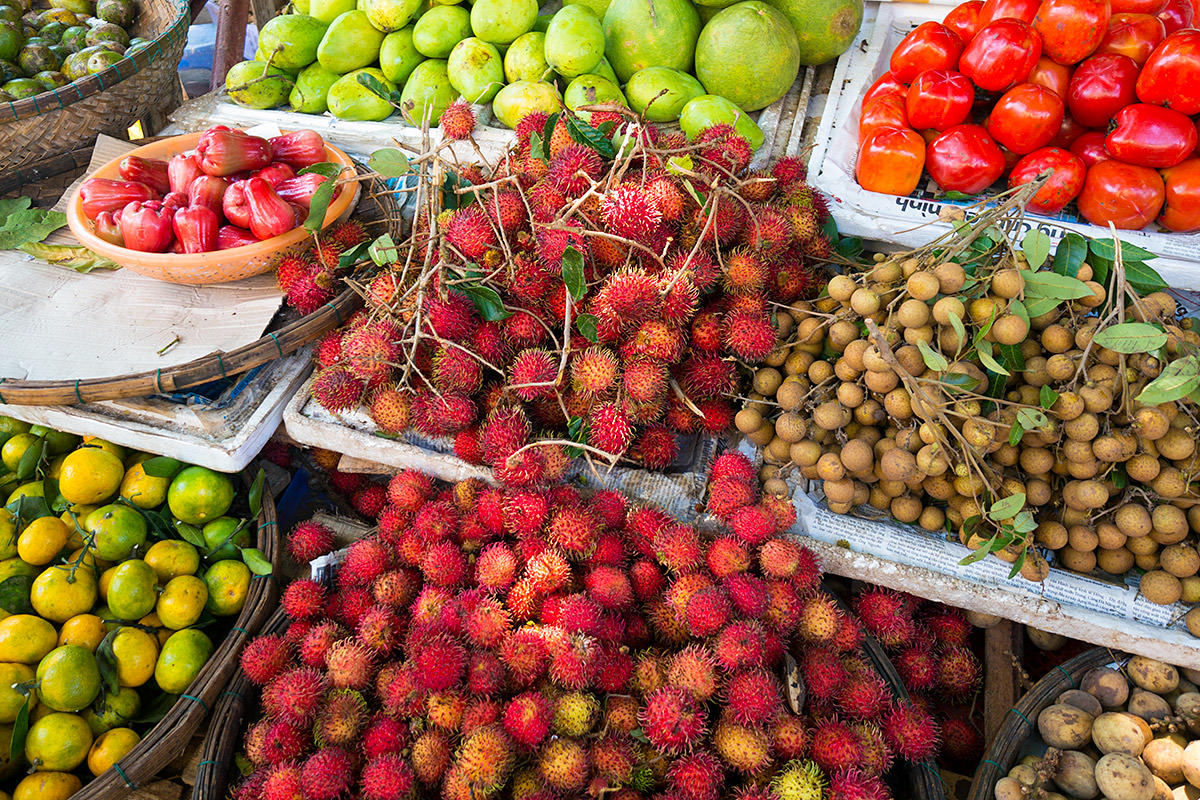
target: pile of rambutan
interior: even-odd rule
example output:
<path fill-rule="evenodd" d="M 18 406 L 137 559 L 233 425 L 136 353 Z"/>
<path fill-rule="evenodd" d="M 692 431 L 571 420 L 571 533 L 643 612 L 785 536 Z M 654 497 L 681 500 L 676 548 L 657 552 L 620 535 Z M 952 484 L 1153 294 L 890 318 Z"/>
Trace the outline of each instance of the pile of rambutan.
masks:
<path fill-rule="evenodd" d="M 777 518 L 764 539 L 755 525 L 700 532 L 652 507 L 629 506 L 621 494 L 601 490 L 586 497 L 567 484 L 547 489 L 495 489 L 473 480 L 441 486 L 422 473 L 404 470 L 391 480 L 377 532 L 347 548 L 332 585 L 296 580 L 282 594 L 281 605 L 292 621 L 284 634 L 256 637 L 243 654 L 242 669 L 261 689 L 261 718 L 247 730 L 243 749 L 253 769 L 234 790 L 236 800 L 398 800 L 418 796 L 471 800 L 503 796 L 523 800 L 610 794 L 619 800 L 718 800 L 880 800 L 891 796 L 881 777 L 895 757 L 928 758 L 937 744 L 934 723 L 920 707 L 897 703 L 860 654 L 861 628 L 822 593 L 818 563 L 807 549 L 781 535 L 792 522 Z M 810 700 L 799 715 L 781 676 L 789 651 L 799 663 Z M 325 550 L 329 539 L 309 525 L 294 534 L 288 548 L 296 555 Z M 739 475 L 751 466 L 740 456 L 725 455 L 720 470 Z"/>
<path fill-rule="evenodd" d="M 331 226 L 298 251 L 288 252 L 276 259 L 274 264 L 277 284 L 285 296 L 286 303 L 302 314 L 309 314 L 333 300 L 348 269 L 339 265 L 342 254 L 367 240 L 369 235 L 365 227 L 358 221 L 348 220 Z"/>
<path fill-rule="evenodd" d="M 312 395 L 326 409 L 340 413 L 362 405 L 382 432 L 448 440 L 459 458 L 490 467 L 507 486 L 536 486 L 555 481 L 575 454 L 662 470 L 677 462 L 681 435 L 725 432 L 732 425 L 734 397 L 747 372 L 743 367 L 764 361 L 779 345 L 772 305 L 815 295 L 824 282 L 821 261 L 832 254 L 822 228 L 828 216 L 824 198 L 806 184 L 802 161 L 785 157 L 766 169 L 750 169 L 751 148 L 728 124 L 708 128 L 693 142 L 614 111 L 595 112 L 590 123 L 563 115 L 530 114 L 518 125 L 516 142 L 498 165 L 445 166 L 461 179 L 455 207 L 430 206 L 417 217 L 393 267 L 365 285 L 366 316 L 321 341 Z M 427 196 L 443 197 L 437 186 Z"/>

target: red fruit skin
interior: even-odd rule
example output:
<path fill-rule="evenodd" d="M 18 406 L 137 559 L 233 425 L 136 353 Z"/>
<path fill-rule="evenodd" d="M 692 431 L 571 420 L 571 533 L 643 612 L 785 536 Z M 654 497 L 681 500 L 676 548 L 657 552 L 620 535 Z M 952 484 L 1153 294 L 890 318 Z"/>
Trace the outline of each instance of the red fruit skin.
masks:
<path fill-rule="evenodd" d="M 1115 54 L 1103 54 L 1093 56 L 1081 62 L 1072 75 L 1066 99 L 1069 113 L 1073 118 L 1086 127 L 1093 128 L 1105 127 L 1120 109 L 1136 101 L 1135 85 L 1138 79 L 1138 68 L 1136 63 L 1127 56 Z"/>
<path fill-rule="evenodd" d="M 301 206 L 306 209 L 310 208 L 312 198 L 318 187 L 328 179 L 320 174 L 309 173 L 282 182 L 275 186 L 276 193 L 281 197 L 291 203 Z"/>
<path fill-rule="evenodd" d="M 1061 65 L 1043 54 L 1029 75 L 1027 81 L 1046 88 L 1058 95 L 1065 100 L 1072 71 L 1071 66 Z"/>
<path fill-rule="evenodd" d="M 145 184 L 160 195 L 173 190 L 168 177 L 168 163 L 160 159 L 151 159 L 134 156 L 128 156 L 119 162 L 118 171 L 123 180 Z"/>
<path fill-rule="evenodd" d="M 296 169 L 300 169 L 326 160 L 325 145 L 321 135 L 311 130 L 299 130 L 269 139 L 274 159 L 283 162 Z"/>
<path fill-rule="evenodd" d="M 287 164 L 279 161 L 275 161 L 254 173 L 254 177 L 260 178 L 266 181 L 272 188 L 276 188 L 282 182 L 296 177 L 295 171 Z"/>
<path fill-rule="evenodd" d="M 959 73 L 947 70 L 927 70 L 916 77 L 907 94 L 905 107 L 909 124 L 916 129 L 932 129 L 941 131 L 966 121 L 970 113 L 974 99 L 974 89 L 969 80 Z"/>
<path fill-rule="evenodd" d="M 226 179 L 213 176 L 203 175 L 195 180 L 188 189 L 187 195 L 188 205 L 207 207 L 219 215 L 223 213 L 223 199 L 229 184 Z"/>
<path fill-rule="evenodd" d="M 1004 156 L 1000 148 L 983 127 L 978 125 L 960 125 L 952 128 L 938 136 L 927 148 L 926 168 L 933 179 L 944 190 L 975 194 L 990 186 L 1003 174 L 1005 163 Z"/>
<path fill-rule="evenodd" d="M 1155 170 L 1111 159 L 1097 163 L 1089 169 L 1083 188 L 1076 202 L 1081 215 L 1091 223 L 1107 227 L 1110 220 L 1117 229 L 1137 230 L 1158 216 L 1165 199 L 1165 188 L 1163 180 Z"/>
<path fill-rule="evenodd" d="M 975 83 L 977 87 L 987 91 L 1000 92 L 1026 80 L 1040 57 L 1042 48 L 1040 38 L 1028 23 L 1015 18 L 1004 18 L 991 23 L 982 28 L 965 48 L 960 59 L 958 69 Z"/>
<path fill-rule="evenodd" d="M 1054 147 L 1045 147 L 1025 155 L 1014 166 L 1009 175 L 1009 187 L 1016 187 L 1031 181 L 1046 171 L 1053 170 L 1052 175 L 1027 204 L 1026 209 L 1034 213 L 1052 215 L 1057 213 L 1078 195 L 1083 186 L 1087 169 L 1082 160 L 1068 151 Z"/>
<path fill-rule="evenodd" d="M 256 243 L 259 241 L 249 230 L 233 225 L 223 225 L 218 229 L 217 240 L 217 250 L 224 250 Z"/>
<path fill-rule="evenodd" d="M 200 167 L 199 160 L 194 154 L 179 154 L 170 158 L 167 163 L 167 172 L 170 191 L 186 192 L 192 181 L 203 173 Z"/>
<path fill-rule="evenodd" d="M 186 207 L 190 204 L 186 193 L 170 192 L 162 198 L 162 207 L 173 213 L 178 210 Z"/>
<path fill-rule="evenodd" d="M 210 129 L 201 135 L 196 148 L 196 152 L 201 170 L 206 174 L 222 177 L 243 171 L 253 171 L 261 169 L 270 164 L 272 160 L 271 144 L 265 139 L 235 130 L 223 129 L 219 126 Z"/>
<path fill-rule="evenodd" d="M 1122 13 L 1140 13 L 1154 15 L 1160 12 L 1166 6 L 1166 0 L 1110 0 L 1111 9 L 1113 14 Z"/>
<path fill-rule="evenodd" d="M 1180 30 L 1193 27 L 1195 10 L 1190 0 L 1167 0 L 1165 7 L 1156 14 L 1156 18 L 1163 23 L 1165 30 L 1168 35 Z"/>
<path fill-rule="evenodd" d="M 1156 47 L 1165 39 L 1167 32 L 1163 21 L 1150 14 L 1130 13 L 1112 14 L 1104 37 L 1096 49 L 1095 54 L 1110 53 L 1124 55 L 1130 58 L 1140 67 L 1144 64 Z"/>
<path fill-rule="evenodd" d="M 183 253 L 209 252 L 217 249 L 217 234 L 220 223 L 219 217 L 211 208 L 204 206 L 189 206 L 175 212 L 172 222 L 174 233 Z"/>
<path fill-rule="evenodd" d="M 1115 116 L 1105 141 L 1106 150 L 1116 159 L 1140 166 L 1159 168 L 1167 168 L 1180 163 L 1195 150 L 1197 142 L 1197 130 L 1187 116 L 1170 108 L 1144 104 L 1134 104 L 1121 109 Z"/>
<path fill-rule="evenodd" d="M 1111 14 L 1109 0 L 1044 0 L 1038 10 L 1033 22 L 1034 29 L 1042 38 L 1043 53 L 1058 63 L 1065 65 L 1075 64 L 1092 54 L 1106 34 Z"/>
<path fill-rule="evenodd" d="M 1087 131 L 1072 142 L 1069 148 L 1070 152 L 1082 160 L 1086 167 L 1090 167 L 1099 162 L 1112 158 L 1105 147 L 1105 134 L 1099 131 Z"/>
<path fill-rule="evenodd" d="M 913 130 L 906 128 L 881 128 L 874 131 L 861 143 L 856 164 L 856 180 L 865 189 L 886 194 L 905 196 L 914 191 L 920 179 L 926 158 L 926 147 L 923 138 Z"/>
<path fill-rule="evenodd" d="M 172 213 L 160 207 L 151 206 L 148 202 L 131 202 L 122 209 L 120 222 L 120 226 L 125 248 L 147 252 L 165 252 L 172 242 Z"/>
<path fill-rule="evenodd" d="M 1078 138 L 1090 130 L 1081 125 L 1068 114 L 1064 116 L 1058 132 L 1050 142 L 1050 146 L 1068 149 L 1073 142 Z"/>
<path fill-rule="evenodd" d="M 260 239 L 267 239 L 287 232 L 296 226 L 296 213 L 291 205 L 281 198 L 267 182 L 260 178 L 251 178 L 245 182 L 245 193 L 250 212 L 249 226 L 252 233 Z"/>
<path fill-rule="evenodd" d="M 82 183 L 79 189 L 83 213 L 90 219 L 94 219 L 103 211 L 116 212 L 132 202 L 141 202 L 157 199 L 158 195 L 147 185 L 128 181 L 97 178 L 89 178 Z"/>
<path fill-rule="evenodd" d="M 95 220 L 94 233 L 101 239 L 117 246 L 124 247 L 124 240 L 119 227 L 119 220 L 120 210 L 115 212 L 105 211 L 98 214 Z"/>
<path fill-rule="evenodd" d="M 1165 183 L 1165 207 L 1157 222 L 1165 229 L 1176 232 L 1191 232 L 1200 230 L 1200 158 L 1191 158 L 1175 166 L 1164 170 L 1161 173 Z"/>
<path fill-rule="evenodd" d="M 235 226 L 245 229 L 250 228 L 250 210 L 245 191 L 245 181 L 235 181 L 228 185 L 222 199 L 222 211 L 225 218 Z"/>
<path fill-rule="evenodd" d="M 878 128 L 905 128 L 910 127 L 908 123 L 905 98 L 893 94 L 876 98 L 863 106 L 860 116 L 858 133 L 860 142 L 864 141 L 871 132 Z"/>
<path fill-rule="evenodd" d="M 909 83 L 927 69 L 954 69 L 963 50 L 963 43 L 956 33 L 946 26 L 935 21 L 927 21 L 906 35 L 894 50 L 890 58 L 890 71 L 895 79 L 904 83 Z"/>
<path fill-rule="evenodd" d="M 1009 18 L 1017 19 L 1032 24 L 1041 4 L 1041 0 L 985 0 L 979 14 L 979 24 L 980 28 L 1000 19 Z"/>
<path fill-rule="evenodd" d="M 1047 88 L 1030 83 L 1022 83 L 1007 91 L 996 103 L 985 124 L 987 131 L 997 142 L 1015 153 L 1023 155 L 1048 145 L 1059 132 L 1065 113 L 1065 106 L 1062 98 Z"/>
<path fill-rule="evenodd" d="M 902 98 L 907 95 L 908 85 L 896 79 L 892 73 L 888 71 L 878 78 L 864 94 L 862 101 L 863 106 L 877 97 L 889 95 L 897 95 Z"/>
<path fill-rule="evenodd" d="M 1144 103 L 1167 106 L 1186 115 L 1192 115 L 1200 112 L 1200 29 L 1184 29 L 1168 35 L 1158 46 L 1147 60 L 1137 78 L 1136 85 L 1137 96 Z"/>
<path fill-rule="evenodd" d="M 981 26 L 980 15 L 984 5 L 983 0 L 969 0 L 958 5 L 948 13 L 943 20 L 943 24 L 956 33 L 965 45 L 973 38 Z"/>

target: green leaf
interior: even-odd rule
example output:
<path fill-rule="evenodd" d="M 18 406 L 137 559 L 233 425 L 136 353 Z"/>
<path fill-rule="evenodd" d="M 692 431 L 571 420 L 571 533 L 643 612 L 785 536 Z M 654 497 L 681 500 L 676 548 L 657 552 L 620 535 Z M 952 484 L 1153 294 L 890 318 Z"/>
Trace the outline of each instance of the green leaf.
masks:
<path fill-rule="evenodd" d="M 1089 263 L 1093 269 L 1093 280 L 1107 287 L 1110 272 L 1113 265 L 1112 261 L 1093 254 L 1089 259 Z"/>
<path fill-rule="evenodd" d="M 362 242 L 345 251 L 339 256 L 338 265 L 339 269 L 346 269 L 352 267 L 364 258 L 367 254 L 373 242 Z"/>
<path fill-rule="evenodd" d="M 1167 289 L 1168 287 L 1164 279 L 1152 268 L 1139 261 L 1125 262 L 1126 281 L 1135 291 L 1144 296 L 1153 292 Z"/>
<path fill-rule="evenodd" d="M 1027 559 L 1028 551 L 1027 549 L 1023 549 L 1016 560 L 1013 563 L 1013 565 L 1009 572 L 1008 577 L 1010 580 L 1014 578 L 1019 574 Z"/>
<path fill-rule="evenodd" d="M 1166 332 L 1148 323 L 1130 322 L 1110 326 L 1096 333 L 1093 337 L 1094 343 L 1120 353 L 1128 354 L 1152 352 L 1165 345 L 1168 337 Z"/>
<path fill-rule="evenodd" d="M 334 194 L 335 182 L 328 179 L 320 184 L 312 196 L 308 215 L 303 223 L 305 228 L 311 232 L 317 232 L 321 230 L 329 206 Z"/>
<path fill-rule="evenodd" d="M 584 272 L 582 255 L 572 246 L 566 246 L 562 258 L 562 272 L 565 284 L 573 300 L 577 302 L 581 299 L 586 291 L 586 283 Z"/>
<path fill-rule="evenodd" d="M 605 158 L 610 159 L 615 156 L 616 150 L 611 140 L 600 131 L 583 122 L 573 115 L 568 114 L 566 118 L 566 125 L 568 133 L 572 139 L 591 148 Z"/>
<path fill-rule="evenodd" d="M 1109 474 L 1110 478 L 1117 489 L 1123 489 L 1127 486 L 1128 478 L 1124 463 L 1118 462 Z"/>
<path fill-rule="evenodd" d="M 200 528 L 187 523 L 179 522 L 174 528 L 174 532 L 182 539 L 192 545 L 202 549 L 207 549 L 208 545 L 206 540 Z"/>
<path fill-rule="evenodd" d="M 977 345 L 977 350 L 980 360 L 987 369 L 994 373 L 1010 377 L 1011 373 L 996 361 L 992 352 L 992 342 L 985 340 L 981 340 Z"/>
<path fill-rule="evenodd" d="M 512 315 L 504 307 L 503 302 L 498 293 L 490 287 L 476 284 L 464 284 L 457 287 L 471 299 L 476 308 L 484 319 L 490 321 L 500 321 Z"/>
<path fill-rule="evenodd" d="M 378 266 L 384 266 L 395 261 L 398 248 L 391 236 L 385 233 L 380 236 L 370 243 L 367 250 L 368 257 Z"/>
<path fill-rule="evenodd" d="M 183 468 L 183 463 L 176 459 L 163 456 L 157 456 L 141 462 L 141 467 L 147 476 L 158 478 L 172 478 Z"/>
<path fill-rule="evenodd" d="M 1059 274 L 1055 272 L 1041 271 L 1043 272 L 1025 272 L 1025 292 L 1027 296 L 1054 298 L 1061 300 L 1071 300 L 1091 296 L 1093 291 L 1079 279 Z"/>
<path fill-rule="evenodd" d="M 24 701 L 18 712 L 14 724 L 9 749 L 9 763 L 19 763 L 23 757 L 24 749 L 30 723 L 30 717 L 31 695 L 27 692 Z"/>
<path fill-rule="evenodd" d="M 1022 408 L 1017 411 L 1017 422 L 1022 425 L 1025 429 L 1037 429 L 1047 424 L 1048 420 L 1044 412 L 1039 409 L 1029 408 Z"/>
<path fill-rule="evenodd" d="M 250 512 L 252 517 L 257 518 L 261 512 L 262 504 L 262 497 L 266 482 L 266 472 L 261 466 L 248 492 L 248 503 Z"/>
<path fill-rule="evenodd" d="M 368 167 L 375 172 L 386 178 L 392 178 L 399 177 L 412 172 L 411 164 L 407 156 L 397 148 L 384 148 L 373 152 L 368 161 Z"/>
<path fill-rule="evenodd" d="M 1011 446 L 1016 446 L 1021 441 L 1025 428 L 1018 422 L 1014 422 L 1011 427 L 1008 441 Z"/>
<path fill-rule="evenodd" d="M 1110 261 L 1116 261 L 1116 251 L 1114 239 L 1109 238 L 1092 240 L 1089 247 L 1091 252 L 1095 255 Z M 1138 261 L 1144 261 L 1156 258 L 1155 254 L 1141 248 L 1122 241 L 1121 246 L 1121 254 L 1123 262 Z"/>
<path fill-rule="evenodd" d="M 360 71 L 357 75 L 356 79 L 359 84 L 380 98 L 385 100 L 398 109 L 403 101 L 401 93 L 398 91 L 388 89 L 386 85 L 368 72 Z"/>
<path fill-rule="evenodd" d="M 1170 362 L 1154 380 L 1147 384 L 1135 399 L 1146 405 L 1154 405 L 1179 400 L 1187 396 L 1200 387 L 1200 362 L 1195 354 Z"/>
<path fill-rule="evenodd" d="M 548 143 L 552 141 L 553 134 L 556 129 L 558 121 L 560 117 L 560 112 L 556 112 L 548 116 L 542 132 L 542 138 L 544 143 Z"/>
<path fill-rule="evenodd" d="M 959 565 L 966 566 L 982 560 L 991 552 L 988 546 L 982 546 L 977 549 L 958 562 Z"/>
<path fill-rule="evenodd" d="M 939 382 L 954 389 L 973 389 L 977 382 L 977 379 L 965 373 L 954 372 L 943 373 Z"/>
<path fill-rule="evenodd" d="M 1020 371 L 1024 370 L 1025 366 L 1024 356 L 1019 345 L 1001 345 L 997 344 L 995 349 L 999 356 L 1000 361 L 1007 369 L 1015 371 Z"/>
<path fill-rule="evenodd" d="M 1054 390 L 1048 385 L 1043 385 L 1040 390 L 1039 395 L 1039 402 L 1043 409 L 1051 409 L 1059 396 L 1058 392 Z"/>
<path fill-rule="evenodd" d="M 45 439 L 40 438 L 27 447 L 19 461 L 15 472 L 19 480 L 26 480 L 32 477 L 45 456 L 48 446 Z"/>
<path fill-rule="evenodd" d="M 1030 315 L 1026 306 L 1021 300 L 1013 299 L 1009 301 L 1008 310 L 1009 313 L 1023 320 L 1028 328 L 1030 324 Z"/>
<path fill-rule="evenodd" d="M 31 208 L 33 200 L 29 197 L 18 197 L 16 198 L 0 198 L 0 226 L 2 226 L 4 221 L 13 214 Z"/>
<path fill-rule="evenodd" d="M 241 548 L 240 550 L 242 559 L 251 572 L 257 575 L 269 575 L 273 572 L 273 567 L 260 550 L 256 548 Z"/>
<path fill-rule="evenodd" d="M 311 174 L 318 174 L 330 180 L 336 179 L 341 173 L 343 169 L 343 165 L 335 162 L 320 162 L 302 168 L 297 173 L 298 175 Z"/>
<path fill-rule="evenodd" d="M 164 718 L 174 705 L 179 696 L 162 693 L 147 707 L 143 707 L 138 716 L 128 722 L 137 725 L 152 725 Z"/>
<path fill-rule="evenodd" d="M 937 372 L 944 372 L 949 368 L 949 363 L 944 355 L 932 349 L 930 345 L 924 340 L 918 340 L 918 347 L 922 355 L 925 365 L 930 369 Z"/>
<path fill-rule="evenodd" d="M 950 324 L 956 334 L 958 342 L 958 346 L 955 353 L 956 358 L 961 353 L 962 349 L 967 343 L 969 338 L 966 332 L 965 327 L 960 317 L 956 314 L 949 314 Z"/>
<path fill-rule="evenodd" d="M 0 582 L 0 607 L 11 615 L 33 613 L 30 596 L 33 577 L 26 575 L 14 575 Z"/>
<path fill-rule="evenodd" d="M 837 242 L 839 239 L 839 232 L 836 221 L 832 216 L 829 216 L 821 226 L 819 231 L 831 242 Z"/>
<path fill-rule="evenodd" d="M 1024 305 L 1027 313 L 1031 318 L 1040 316 L 1050 311 L 1059 306 L 1062 301 L 1056 298 L 1042 297 L 1034 297 L 1032 298 L 1027 295 Z"/>
<path fill-rule="evenodd" d="M 121 269 L 120 265 L 82 246 L 52 245 L 35 242 L 27 242 L 18 248 L 24 252 L 49 264 L 66 268 L 82 274 L 86 274 L 98 269 L 107 270 L 116 270 Z"/>
<path fill-rule="evenodd" d="M 598 327 L 599 319 L 594 315 L 585 313 L 577 316 L 575 320 L 576 328 L 588 341 L 595 342 L 599 341 L 598 332 Z"/>
<path fill-rule="evenodd" d="M 864 247 L 862 239 L 858 237 L 846 237 L 837 241 L 835 248 L 839 254 L 847 258 L 854 258 L 863 252 Z"/>
<path fill-rule="evenodd" d="M 542 136 L 536 130 L 530 133 L 530 154 L 533 158 L 544 161 L 546 160 L 546 155 Z"/>
<path fill-rule="evenodd" d="M 1026 501 L 1026 493 L 1016 493 L 996 501 L 989 508 L 987 514 L 990 519 L 997 521 L 1008 519 L 1015 516 L 1019 511 L 1023 509 Z"/>
<path fill-rule="evenodd" d="M 66 215 L 56 211 L 31 208 L 11 213 L 0 227 L 0 249 L 17 249 L 26 244 L 40 242 L 53 232 L 66 225 Z"/>
<path fill-rule="evenodd" d="M 1086 259 L 1088 250 L 1087 241 L 1079 234 L 1069 231 L 1059 242 L 1055 252 L 1052 268 L 1056 273 L 1070 277 L 1077 277 L 1080 268 Z"/>
<path fill-rule="evenodd" d="M 110 694 L 115 694 L 119 691 L 119 687 L 116 656 L 113 647 L 113 642 L 120 629 L 119 627 L 108 632 L 95 651 L 95 657 L 105 691 Z"/>
<path fill-rule="evenodd" d="M 1051 247 L 1051 239 L 1044 231 L 1035 229 L 1028 232 L 1022 240 L 1021 246 L 1027 261 L 1034 270 L 1040 268 L 1045 262 L 1049 255 Z"/>
<path fill-rule="evenodd" d="M 1012 526 L 1014 530 L 1019 533 L 1027 533 L 1036 529 L 1038 524 L 1031 511 L 1027 509 L 1023 509 L 1014 516 Z"/>

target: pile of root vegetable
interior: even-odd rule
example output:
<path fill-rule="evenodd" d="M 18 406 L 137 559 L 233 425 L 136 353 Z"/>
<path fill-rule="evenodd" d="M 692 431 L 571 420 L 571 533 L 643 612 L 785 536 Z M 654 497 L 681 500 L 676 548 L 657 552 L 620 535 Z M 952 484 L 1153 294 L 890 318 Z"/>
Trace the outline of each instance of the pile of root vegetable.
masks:
<path fill-rule="evenodd" d="M 919 250 L 883 255 L 832 278 L 820 299 L 796 303 L 777 316 L 788 340 L 753 377 L 753 394 L 735 418 L 736 427 L 764 448 L 768 492 L 791 472 L 819 482 L 831 510 L 841 514 L 871 507 L 935 533 L 946 529 L 975 551 L 969 561 L 993 552 L 1030 580 L 1042 580 L 1049 571 L 1043 548 L 1068 570 L 1126 575 L 1134 566 L 1142 570 L 1141 591 L 1153 603 L 1200 602 L 1199 495 L 1192 482 L 1200 463 L 1197 447 L 1200 340 L 1142 250 L 1112 239 L 1089 241 L 1070 233 L 1052 255 L 1049 237 L 1036 229 L 1016 241 L 1024 194 L 1018 194 Z"/>
<path fill-rule="evenodd" d="M 249 728 L 243 745 L 252 769 L 233 792 L 238 800 L 328 800 L 349 795 L 374 800 L 440 795 L 451 800 L 498 797 L 526 800 L 590 794 L 621 799 L 880 800 L 893 796 L 882 777 L 896 759 L 925 760 L 938 753 L 938 726 L 923 706 L 897 699 L 861 653 L 862 627 L 821 590 L 819 567 L 807 549 L 779 535 L 793 523 L 789 503 L 746 503 L 767 512 L 710 532 L 679 523 L 654 507 L 630 507 L 617 492 L 583 495 L 571 487 L 500 490 L 472 481 L 440 486 L 421 473 L 406 470 L 391 480 L 378 531 L 347 548 L 332 586 L 301 579 L 287 586 L 281 604 L 293 621 L 284 633 L 253 639 L 242 657 L 242 670 L 261 687 L 262 718 Z M 860 599 L 893 634 L 930 635 L 914 625 L 909 604 L 890 592 Z M 289 551 L 301 562 L 333 548 L 331 532 L 312 522 L 302 524 L 289 536 Z M 747 459 L 729 454 L 715 460 L 714 475 L 754 486 L 755 474 Z"/>
<path fill-rule="evenodd" d="M 611 464 L 619 459 L 658 470 L 672 465 L 679 451 L 679 436 L 730 429 L 734 410 L 730 399 L 742 380 L 740 366 L 758 363 L 776 349 L 775 305 L 816 295 L 832 248 L 823 228 L 828 218 L 823 198 L 804 182 L 805 170 L 799 159 L 783 159 L 766 169 L 749 170 L 752 148 L 728 125 L 711 126 L 692 141 L 631 118 L 628 111 L 597 110 L 587 123 L 570 114 L 530 114 L 518 125 L 516 145 L 496 164 L 459 165 L 448 143 L 414 158 L 418 212 L 407 241 L 376 241 L 374 254 L 388 266 L 363 286 L 366 312 L 320 343 L 312 395 L 324 408 L 341 413 L 363 405 L 383 433 L 453 438 L 454 452 L 469 462 L 488 465 L 506 485 L 529 485 L 561 476 L 575 453 Z"/>

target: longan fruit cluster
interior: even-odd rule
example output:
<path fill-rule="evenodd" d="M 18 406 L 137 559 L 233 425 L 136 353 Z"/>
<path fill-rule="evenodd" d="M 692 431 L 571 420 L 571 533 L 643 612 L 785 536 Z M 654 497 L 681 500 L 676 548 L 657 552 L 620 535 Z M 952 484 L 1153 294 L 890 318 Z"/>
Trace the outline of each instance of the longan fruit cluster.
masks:
<path fill-rule="evenodd" d="M 1151 355 L 1123 355 L 1093 342 L 1108 295 L 1085 262 L 1076 275 L 1092 293 L 1028 319 L 1015 302 L 1024 298 L 1029 264 L 1019 255 L 996 267 L 977 267 L 971 276 L 960 264 L 931 255 L 878 256 L 872 266 L 832 277 L 823 298 L 799 303 L 777 314 L 787 344 L 771 354 L 753 376 L 752 393 L 734 421 L 739 430 L 763 449 L 765 489 L 783 494 L 790 472 L 820 483 L 831 511 L 846 513 L 865 504 L 931 532 L 952 531 L 970 548 L 981 547 L 1006 520 L 987 520 L 986 512 L 997 499 L 1021 493 L 1036 526 L 995 554 L 1012 563 L 1024 556 L 1021 574 L 1038 581 L 1049 573 L 1046 560 L 1033 545 L 1055 552 L 1058 563 L 1069 570 L 1124 575 L 1135 566 L 1145 571 L 1141 591 L 1155 603 L 1200 602 L 1200 509 L 1191 477 L 1200 471 L 1198 408 L 1189 400 L 1144 407 L 1133 399 L 1166 366 Z M 1167 355 L 1200 343 L 1200 336 L 1176 320 L 1177 305 L 1169 293 L 1156 292 L 1127 303 L 1126 319 L 1162 323 L 1168 333 Z M 974 341 L 980 333 L 997 361 L 1000 345 L 1008 348 L 1009 377 L 990 372 Z M 1017 417 L 1031 418 L 1045 422 L 1028 428 Z M 868 321 L 877 329 L 885 347 L 868 330 Z M 985 525 L 965 525 L 979 516 Z"/>

